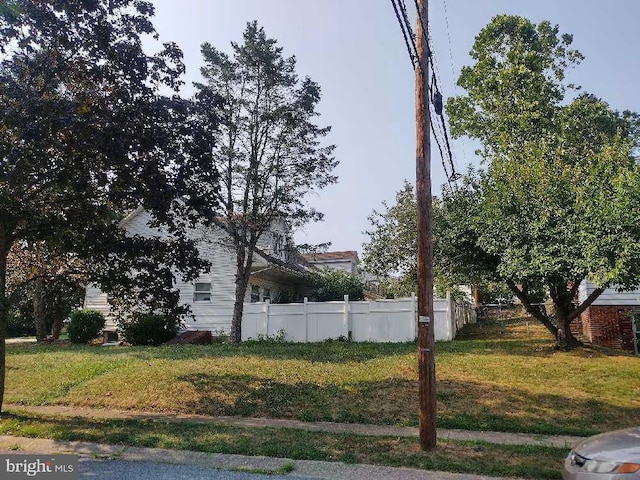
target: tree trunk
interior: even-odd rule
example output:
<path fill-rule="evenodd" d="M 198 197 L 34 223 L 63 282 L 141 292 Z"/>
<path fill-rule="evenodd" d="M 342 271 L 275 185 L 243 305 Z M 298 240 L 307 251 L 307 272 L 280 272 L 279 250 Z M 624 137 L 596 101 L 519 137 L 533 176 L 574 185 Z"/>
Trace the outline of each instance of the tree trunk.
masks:
<path fill-rule="evenodd" d="M 52 317 L 51 336 L 54 341 L 58 340 L 62 330 L 64 326 L 64 317 L 61 315 L 55 315 Z"/>
<path fill-rule="evenodd" d="M 0 414 L 2 410 L 5 386 L 6 360 L 6 330 L 9 311 L 9 300 L 6 295 L 6 280 L 7 258 L 12 242 L 12 241 L 0 226 Z"/>
<path fill-rule="evenodd" d="M 538 305 L 532 305 L 524 294 L 513 281 L 507 279 L 506 283 L 523 305 L 528 313 L 545 326 L 550 333 L 556 338 L 558 337 L 558 329 L 550 320 L 546 314 L 541 311 Z"/>
<path fill-rule="evenodd" d="M 558 326 L 555 347 L 556 349 L 571 350 L 582 345 L 582 343 L 577 339 L 575 337 L 571 331 L 571 322 L 568 317 L 564 312 L 558 312 L 557 315 Z"/>
<path fill-rule="evenodd" d="M 472 294 L 474 303 L 476 308 L 480 305 L 480 291 L 477 285 L 472 285 Z"/>
<path fill-rule="evenodd" d="M 245 248 L 237 248 L 237 262 L 235 295 L 233 316 L 231 326 L 230 341 L 235 344 L 240 343 L 242 339 L 242 322 L 244 302 L 250 275 L 253 258 L 252 251 L 245 255 L 246 251 Z"/>
<path fill-rule="evenodd" d="M 34 281 L 33 309 L 36 331 L 36 338 L 38 343 L 42 342 L 46 340 L 47 334 L 46 328 L 45 307 L 44 295 L 45 291 L 44 285 L 44 281 L 41 277 L 37 277 Z"/>

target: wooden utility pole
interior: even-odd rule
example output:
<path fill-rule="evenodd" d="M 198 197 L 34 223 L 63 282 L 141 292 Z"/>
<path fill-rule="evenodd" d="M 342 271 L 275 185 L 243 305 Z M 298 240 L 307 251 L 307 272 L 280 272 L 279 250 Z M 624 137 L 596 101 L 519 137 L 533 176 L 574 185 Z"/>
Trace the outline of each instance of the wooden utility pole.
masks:
<path fill-rule="evenodd" d="M 427 0 L 417 0 L 417 19 L 416 36 L 417 63 L 415 68 L 416 94 L 415 102 L 416 112 L 416 133 L 417 137 L 416 156 L 417 234 L 418 329 L 418 337 L 419 417 L 419 427 L 420 445 L 423 450 L 433 450 L 436 446 L 436 414 L 434 336 L 433 287 L 432 202 L 431 184 L 430 119 L 428 82 L 429 78 L 429 47 L 425 41 L 428 22 L 428 11 Z"/>

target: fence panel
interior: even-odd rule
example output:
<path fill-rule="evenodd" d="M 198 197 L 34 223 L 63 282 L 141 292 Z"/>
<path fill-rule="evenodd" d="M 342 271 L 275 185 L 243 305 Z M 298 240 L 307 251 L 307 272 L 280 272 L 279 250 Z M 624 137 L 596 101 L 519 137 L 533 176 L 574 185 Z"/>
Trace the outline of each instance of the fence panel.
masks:
<path fill-rule="evenodd" d="M 295 342 L 316 342 L 328 339 L 348 338 L 354 341 L 385 342 L 403 342 L 416 340 L 416 297 L 400 299 L 350 302 L 346 296 L 344 301 L 324 302 L 308 302 L 306 298 L 304 303 L 284 304 L 257 303 L 245 304 L 242 331 L 242 340 L 255 339 L 261 337 L 276 337 L 284 333 L 285 340 Z M 467 304 L 453 302 L 449 297 L 445 299 L 434 299 L 434 340 L 452 340 L 463 325 L 475 320 L 475 311 Z"/>

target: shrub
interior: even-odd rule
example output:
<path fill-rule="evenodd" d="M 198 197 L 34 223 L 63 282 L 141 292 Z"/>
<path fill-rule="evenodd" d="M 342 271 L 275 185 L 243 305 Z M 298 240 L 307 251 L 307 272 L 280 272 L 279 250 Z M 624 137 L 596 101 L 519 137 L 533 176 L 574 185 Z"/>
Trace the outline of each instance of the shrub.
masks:
<path fill-rule="evenodd" d="M 81 344 L 86 343 L 96 338 L 105 326 L 105 319 L 101 312 L 91 310 L 76 310 L 71 313 L 69 321 L 67 325 L 67 333 L 70 342 Z"/>
<path fill-rule="evenodd" d="M 7 337 L 11 337 L 34 336 L 36 333 L 34 321 L 32 317 L 26 317 L 19 311 L 11 311 L 8 317 L 6 331 Z"/>
<path fill-rule="evenodd" d="M 133 345 L 150 345 L 157 346 L 162 344 L 176 336 L 179 326 L 179 320 L 174 317 L 161 314 L 147 313 L 137 313 L 132 315 L 129 319 L 120 323 L 119 329 L 123 336 L 125 341 Z"/>
<path fill-rule="evenodd" d="M 312 287 L 309 296 L 312 301 L 330 301 L 343 300 L 344 295 L 349 295 L 349 299 L 353 301 L 364 300 L 364 282 L 359 278 L 347 272 L 338 270 L 324 270 L 310 274 L 311 283 Z"/>

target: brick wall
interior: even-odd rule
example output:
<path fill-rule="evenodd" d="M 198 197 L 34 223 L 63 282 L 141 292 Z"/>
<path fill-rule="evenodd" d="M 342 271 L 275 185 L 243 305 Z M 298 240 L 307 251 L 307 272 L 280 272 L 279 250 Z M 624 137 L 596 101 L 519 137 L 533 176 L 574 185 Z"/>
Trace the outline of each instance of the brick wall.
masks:
<path fill-rule="evenodd" d="M 590 306 L 580 317 L 579 322 L 576 322 L 576 333 L 582 334 L 587 340 L 594 344 L 634 352 L 631 320 L 628 308 L 612 306 Z"/>

